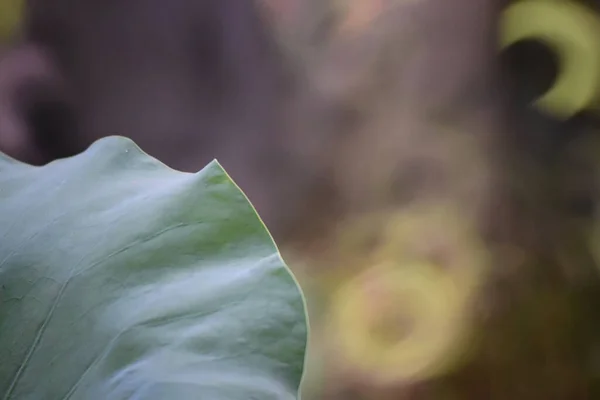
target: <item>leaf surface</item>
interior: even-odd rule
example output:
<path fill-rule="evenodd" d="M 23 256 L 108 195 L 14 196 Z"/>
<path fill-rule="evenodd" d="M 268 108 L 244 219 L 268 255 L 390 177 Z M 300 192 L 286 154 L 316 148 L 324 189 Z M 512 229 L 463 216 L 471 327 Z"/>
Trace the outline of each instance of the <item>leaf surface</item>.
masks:
<path fill-rule="evenodd" d="M 128 399 L 296 399 L 302 373 L 307 331 L 303 299 L 296 282 L 284 264 L 270 236 L 247 199 L 215 160 L 195 175 L 172 170 L 141 151 L 131 140 L 120 137 L 108 137 L 98 141 L 83 153 L 39 167 L 26 165 L 0 154 L 0 399 L 80 399 L 85 400 Z"/>

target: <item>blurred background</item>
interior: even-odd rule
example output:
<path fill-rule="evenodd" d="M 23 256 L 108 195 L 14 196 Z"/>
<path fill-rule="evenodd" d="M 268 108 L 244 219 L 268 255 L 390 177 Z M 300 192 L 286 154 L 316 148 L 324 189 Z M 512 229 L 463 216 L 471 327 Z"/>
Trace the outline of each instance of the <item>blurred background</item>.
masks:
<path fill-rule="evenodd" d="M 0 0 L 0 151 L 36 166 L 79 153 L 100 137 L 118 134 L 132 138 L 143 150 L 174 168 L 195 173 L 216 157 L 251 199 L 306 293 L 312 330 L 303 399 L 600 399 L 600 290 L 595 242 L 600 245 L 596 212 L 599 179 L 600 3 L 595 0 L 247 0 L 124 0 Z"/>

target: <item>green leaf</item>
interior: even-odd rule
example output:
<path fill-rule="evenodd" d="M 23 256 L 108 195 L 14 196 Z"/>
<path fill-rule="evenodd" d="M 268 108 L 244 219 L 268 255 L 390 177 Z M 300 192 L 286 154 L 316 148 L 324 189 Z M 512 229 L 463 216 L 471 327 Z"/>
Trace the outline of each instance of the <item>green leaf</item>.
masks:
<path fill-rule="evenodd" d="M 196 175 L 172 170 L 144 153 L 132 141 L 118 136 L 98 140 L 85 153 L 40 167 L 29 166 L 0 154 L 0 399 L 83 399 L 87 400 L 138 399 L 296 399 L 303 368 L 307 329 L 302 295 L 292 275 L 285 266 L 271 238 L 249 202 L 215 160 Z"/>

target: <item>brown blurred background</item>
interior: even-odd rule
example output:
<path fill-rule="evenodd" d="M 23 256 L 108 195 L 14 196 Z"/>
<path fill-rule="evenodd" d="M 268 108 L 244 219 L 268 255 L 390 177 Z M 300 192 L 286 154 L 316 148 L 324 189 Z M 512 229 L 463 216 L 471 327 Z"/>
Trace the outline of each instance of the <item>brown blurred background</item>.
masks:
<path fill-rule="evenodd" d="M 132 138 L 142 149 L 172 167 L 194 173 L 216 157 L 253 202 L 306 292 L 312 333 L 303 399 L 600 399 L 600 347 L 596 309 L 600 296 L 594 248 L 598 176 L 598 118 L 596 114 L 600 69 L 600 33 L 597 1 L 501 0 L 169 0 L 77 0 L 0 0 L 0 150 L 27 163 L 40 164 L 79 153 L 102 136 L 120 135 Z"/>

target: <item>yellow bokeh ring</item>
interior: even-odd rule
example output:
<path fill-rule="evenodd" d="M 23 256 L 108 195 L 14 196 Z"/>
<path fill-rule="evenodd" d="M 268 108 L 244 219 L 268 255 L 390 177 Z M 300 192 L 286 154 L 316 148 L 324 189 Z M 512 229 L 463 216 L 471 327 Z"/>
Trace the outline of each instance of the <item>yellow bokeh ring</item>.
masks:
<path fill-rule="evenodd" d="M 396 260 L 400 262 L 407 259 L 409 249 L 414 248 L 417 243 L 432 240 L 429 236 L 432 231 L 439 231 L 437 234 L 443 237 L 446 247 L 451 251 L 444 261 L 445 265 L 439 267 L 453 280 L 455 285 L 461 288 L 461 292 L 467 297 L 477 291 L 489 271 L 488 255 L 484 245 L 477 234 L 470 221 L 455 208 L 444 204 L 429 204 L 425 203 L 416 205 L 389 217 L 385 235 L 387 239 L 378 251 L 377 260 Z M 418 253 L 412 255 L 421 259 L 428 254 Z"/>
<path fill-rule="evenodd" d="M 382 264 L 366 271 L 344 285 L 336 292 L 332 299 L 331 318 L 340 348 L 348 363 L 381 384 L 414 381 L 430 378 L 446 371 L 459 360 L 464 351 L 470 325 L 465 317 L 466 306 L 464 297 L 449 276 L 431 264 L 419 263 L 399 268 L 391 264 Z M 372 320 L 374 309 L 370 307 L 372 300 L 365 292 L 365 284 L 375 275 L 385 281 L 398 308 L 415 317 L 415 325 L 408 335 L 399 339 L 396 344 L 378 343 L 372 333 L 373 326 L 368 322 Z"/>
<path fill-rule="evenodd" d="M 557 1 L 531 0 L 513 3 L 504 12 L 501 24 L 501 44 L 503 48 L 524 39 L 538 39 L 552 48 L 559 55 L 561 71 L 555 85 L 535 102 L 539 108 L 560 118 L 567 118 L 586 108 L 595 105 L 600 87 L 600 24 L 596 16 L 587 8 L 576 3 Z"/>

